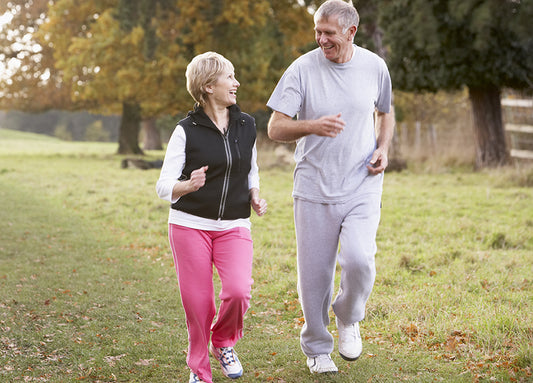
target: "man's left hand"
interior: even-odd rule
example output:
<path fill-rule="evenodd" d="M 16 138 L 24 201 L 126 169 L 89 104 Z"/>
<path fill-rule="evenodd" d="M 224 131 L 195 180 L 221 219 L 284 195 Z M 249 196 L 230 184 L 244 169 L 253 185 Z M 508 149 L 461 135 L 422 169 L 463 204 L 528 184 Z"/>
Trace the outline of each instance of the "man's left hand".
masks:
<path fill-rule="evenodd" d="M 379 148 L 377 148 L 374 152 L 371 159 L 369 165 L 368 163 L 367 168 L 370 174 L 375 175 L 382 173 L 388 165 L 388 157 L 387 152 Z"/>

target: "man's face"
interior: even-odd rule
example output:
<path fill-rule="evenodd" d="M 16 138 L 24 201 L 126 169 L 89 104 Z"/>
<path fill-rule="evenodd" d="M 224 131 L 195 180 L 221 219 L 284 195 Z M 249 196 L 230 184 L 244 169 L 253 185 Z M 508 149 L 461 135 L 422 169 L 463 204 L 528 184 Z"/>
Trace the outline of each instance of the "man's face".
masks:
<path fill-rule="evenodd" d="M 348 29 L 346 33 L 342 33 L 342 29 L 339 25 L 337 16 L 326 19 L 319 19 L 315 24 L 315 38 L 325 57 L 329 60 L 336 63 L 345 63 L 351 59 L 353 51 L 352 45 L 354 36 L 357 28 L 353 26 Z"/>

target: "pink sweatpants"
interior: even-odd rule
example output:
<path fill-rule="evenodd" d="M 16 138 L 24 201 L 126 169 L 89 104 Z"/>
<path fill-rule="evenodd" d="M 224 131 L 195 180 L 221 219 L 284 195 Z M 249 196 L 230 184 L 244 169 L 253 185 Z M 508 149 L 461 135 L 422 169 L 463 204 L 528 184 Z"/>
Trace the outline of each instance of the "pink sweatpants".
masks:
<path fill-rule="evenodd" d="M 250 231 L 246 228 L 236 228 L 225 231 L 208 231 L 193 229 L 169 223 L 169 239 L 178 278 L 182 303 L 185 311 L 188 331 L 188 348 L 187 363 L 190 369 L 206 382 L 211 383 L 212 379 L 208 348 L 211 334 L 211 342 L 216 347 L 233 347 L 243 334 L 243 318 L 248 308 L 251 296 L 253 247 Z M 216 313 L 213 279 L 213 265 L 215 266 L 221 281 L 221 290 L 219 296 L 221 301 L 216 322 L 213 323 Z"/>

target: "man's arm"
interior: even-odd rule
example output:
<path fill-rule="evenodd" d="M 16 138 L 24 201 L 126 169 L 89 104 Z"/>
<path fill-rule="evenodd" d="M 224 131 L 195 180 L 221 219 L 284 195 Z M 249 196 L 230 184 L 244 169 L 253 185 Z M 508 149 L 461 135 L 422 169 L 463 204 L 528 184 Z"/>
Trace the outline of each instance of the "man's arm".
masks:
<path fill-rule="evenodd" d="M 388 165 L 388 153 L 394 132 L 395 120 L 393 109 L 389 113 L 377 112 L 376 125 L 378 131 L 377 144 L 377 148 L 374 152 L 370 164 L 366 166 L 371 174 L 378 174 L 384 171 Z"/>
<path fill-rule="evenodd" d="M 329 137 L 335 137 L 344 129 L 345 123 L 340 114 L 325 116 L 315 120 L 294 120 L 289 116 L 283 113 L 274 110 L 268 124 L 268 135 L 270 139 L 280 142 L 291 142 L 308 135 L 313 134 Z"/>

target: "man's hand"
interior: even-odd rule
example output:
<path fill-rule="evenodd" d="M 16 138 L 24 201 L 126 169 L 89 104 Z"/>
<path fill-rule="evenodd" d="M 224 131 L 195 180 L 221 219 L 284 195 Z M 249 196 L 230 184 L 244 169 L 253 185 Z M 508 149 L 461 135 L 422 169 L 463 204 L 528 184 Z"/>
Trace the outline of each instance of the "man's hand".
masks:
<path fill-rule="evenodd" d="M 272 114 L 268 124 L 268 135 L 270 139 L 280 142 L 292 142 L 305 136 L 313 134 L 326 137 L 335 137 L 344 130 L 346 123 L 341 117 L 341 114 L 324 116 L 318 119 L 312 120 L 293 120 L 291 117 L 275 110 Z"/>
<path fill-rule="evenodd" d="M 334 115 L 324 116 L 314 121 L 313 133 L 319 136 L 324 136 L 333 138 L 343 131 L 346 124 L 342 118 L 341 113 Z"/>
<path fill-rule="evenodd" d="M 388 165 L 388 156 L 387 151 L 377 148 L 374 152 L 371 159 L 369 165 L 368 163 L 367 168 L 372 175 L 376 175 L 384 171 Z"/>
<path fill-rule="evenodd" d="M 387 113 L 383 112 L 377 111 L 376 116 L 376 124 L 378 132 L 377 143 L 377 148 L 374 152 L 370 161 L 369 165 L 367 165 L 370 174 L 376 175 L 385 171 L 388 165 L 388 150 L 393 137 L 395 122 L 394 109 L 391 105 L 391 111 Z"/>

